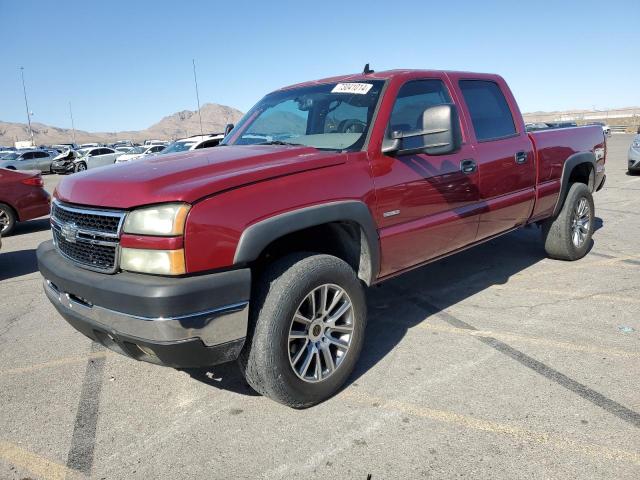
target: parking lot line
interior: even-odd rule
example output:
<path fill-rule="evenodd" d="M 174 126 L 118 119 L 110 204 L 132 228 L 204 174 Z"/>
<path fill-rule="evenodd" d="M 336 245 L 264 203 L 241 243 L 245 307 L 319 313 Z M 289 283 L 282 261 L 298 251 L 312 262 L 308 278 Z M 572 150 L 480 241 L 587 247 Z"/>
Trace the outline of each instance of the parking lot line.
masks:
<path fill-rule="evenodd" d="M 631 255 L 625 256 L 604 259 L 597 261 L 580 260 L 578 264 L 574 263 L 568 264 L 569 268 L 565 267 L 556 269 L 536 271 L 530 271 L 530 269 L 526 269 L 513 275 L 512 278 L 522 278 L 520 277 L 532 278 L 540 276 L 552 276 L 556 274 L 563 274 L 572 273 L 578 270 L 587 268 L 612 266 L 616 267 L 632 265 L 624 261 L 638 259 L 640 256 L 636 255 Z"/>
<path fill-rule="evenodd" d="M 567 350 L 574 351 L 597 354 L 602 354 L 627 358 L 640 358 L 640 352 L 604 348 L 591 345 L 578 344 L 567 342 L 556 341 L 538 337 L 527 336 L 513 333 L 490 330 L 474 330 L 462 329 L 445 325 L 439 325 L 423 322 L 416 325 L 417 328 L 438 332 L 459 335 L 477 337 L 490 337 L 505 341 L 517 341 Z"/>
<path fill-rule="evenodd" d="M 29 366 L 13 368 L 13 369 L 0 370 L 0 376 L 9 375 L 13 375 L 25 373 L 30 373 L 34 371 L 77 363 L 83 363 L 90 359 L 96 359 L 105 357 L 113 353 L 107 350 L 105 351 L 93 352 L 87 355 L 82 356 L 66 357 L 42 363 L 30 365 Z"/>
<path fill-rule="evenodd" d="M 0 459 L 5 461 L 14 466 L 22 468 L 39 478 L 46 480 L 69 480 L 82 479 L 86 477 L 73 470 L 24 449 L 10 442 L 0 440 Z"/>
<path fill-rule="evenodd" d="M 504 285 L 493 285 L 489 287 L 489 289 L 532 293 L 548 295 L 555 295 L 565 297 L 569 300 L 578 300 L 587 298 L 607 300 L 615 302 L 622 302 L 627 303 L 640 304 L 640 299 L 631 297 L 626 297 L 602 293 L 572 292 L 565 290 L 542 289 L 536 288 L 527 288 L 506 284 Z"/>
<path fill-rule="evenodd" d="M 640 465 L 640 453 L 593 444 L 586 443 L 571 439 L 565 435 L 529 430 L 513 425 L 495 422 L 465 415 L 450 411 L 440 410 L 392 399 L 377 397 L 364 392 L 353 389 L 343 391 L 339 396 L 354 403 L 371 405 L 375 403 L 381 408 L 423 418 L 427 418 L 439 422 L 459 426 L 471 430 L 483 431 L 510 437 L 530 443 L 545 444 L 564 450 L 581 453 L 597 457 L 603 457 L 611 460 L 628 462 Z"/>

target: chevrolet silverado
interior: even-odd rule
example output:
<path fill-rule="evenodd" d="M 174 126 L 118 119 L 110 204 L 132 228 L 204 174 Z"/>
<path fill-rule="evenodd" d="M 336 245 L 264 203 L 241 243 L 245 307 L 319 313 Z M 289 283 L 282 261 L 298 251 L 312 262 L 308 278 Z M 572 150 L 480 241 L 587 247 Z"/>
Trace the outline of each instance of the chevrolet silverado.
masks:
<path fill-rule="evenodd" d="M 604 186 L 606 145 L 602 127 L 594 126 L 528 132 L 511 90 L 499 75 L 460 72 L 401 70 L 374 73 L 367 68 L 363 73 L 298 84 L 268 94 L 240 120 L 218 147 L 162 156 L 100 168 L 63 179 L 55 190 L 51 216 L 53 239 L 40 245 L 37 254 L 46 294 L 63 318 L 87 337 L 132 358 L 178 368 L 203 367 L 236 360 L 248 383 L 258 392 L 293 408 L 309 407 L 331 396 L 348 380 L 362 350 L 367 315 L 363 288 L 530 224 L 539 226 L 548 257 L 563 260 L 580 260 L 591 247 L 595 213 L 592 193 Z"/>

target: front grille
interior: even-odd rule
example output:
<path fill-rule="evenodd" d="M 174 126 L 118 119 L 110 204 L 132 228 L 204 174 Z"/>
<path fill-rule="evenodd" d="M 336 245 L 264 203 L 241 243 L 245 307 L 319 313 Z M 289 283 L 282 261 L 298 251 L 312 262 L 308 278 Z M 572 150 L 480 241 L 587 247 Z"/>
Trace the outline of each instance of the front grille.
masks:
<path fill-rule="evenodd" d="M 72 207 L 55 201 L 52 205 L 51 221 L 54 243 L 60 253 L 80 266 L 89 269 L 106 273 L 114 273 L 118 266 L 119 238 L 120 230 L 125 213 L 116 211 L 104 211 Z"/>
<path fill-rule="evenodd" d="M 73 261 L 83 266 L 91 267 L 97 270 L 103 270 L 107 272 L 114 271 L 116 264 L 116 255 L 117 245 L 109 246 L 80 242 L 72 243 L 65 240 L 58 228 L 54 227 L 52 230 L 55 244 L 60 252 Z"/>
<path fill-rule="evenodd" d="M 93 211 L 76 209 L 71 209 L 58 203 L 53 203 L 51 215 L 60 223 L 75 223 L 79 228 L 106 233 L 117 234 L 119 224 L 122 214 L 114 215 L 110 212 L 97 212 L 93 213 Z M 108 213 L 108 215 L 103 214 Z"/>

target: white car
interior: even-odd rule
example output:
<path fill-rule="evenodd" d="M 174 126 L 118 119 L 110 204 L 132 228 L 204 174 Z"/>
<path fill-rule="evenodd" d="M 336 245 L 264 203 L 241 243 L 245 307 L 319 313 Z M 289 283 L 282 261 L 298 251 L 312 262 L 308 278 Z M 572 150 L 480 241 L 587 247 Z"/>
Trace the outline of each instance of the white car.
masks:
<path fill-rule="evenodd" d="M 194 150 L 197 149 L 208 148 L 217 146 L 225 136 L 220 134 L 221 135 L 214 135 L 196 136 L 178 140 L 166 147 L 162 152 L 163 155 L 168 154 Z"/>
<path fill-rule="evenodd" d="M 129 153 L 134 147 L 130 146 L 117 146 L 119 147 L 115 147 L 115 150 L 122 153 L 123 154 Z"/>
<path fill-rule="evenodd" d="M 121 163 L 129 161 L 143 158 L 147 156 L 157 154 L 165 148 L 165 145 L 148 145 L 144 146 L 135 147 L 127 153 L 119 155 L 115 163 Z"/>
<path fill-rule="evenodd" d="M 77 158 L 72 161 L 75 165 L 74 170 L 77 172 L 113 164 L 121 153 L 109 147 L 95 147 L 93 148 L 88 148 L 76 150 Z"/>

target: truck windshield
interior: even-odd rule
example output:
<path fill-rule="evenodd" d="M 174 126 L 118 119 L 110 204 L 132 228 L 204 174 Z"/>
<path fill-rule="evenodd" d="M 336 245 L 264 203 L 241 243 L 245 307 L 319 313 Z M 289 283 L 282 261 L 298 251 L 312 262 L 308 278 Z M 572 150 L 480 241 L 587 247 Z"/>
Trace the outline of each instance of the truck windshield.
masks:
<path fill-rule="evenodd" d="M 282 90 L 267 95 L 244 116 L 240 122 L 221 144 L 226 145 L 270 144 L 275 145 L 290 144 L 308 146 L 324 150 L 353 151 L 361 149 L 364 144 L 384 82 L 379 80 L 363 82 L 352 82 L 332 83 Z"/>

